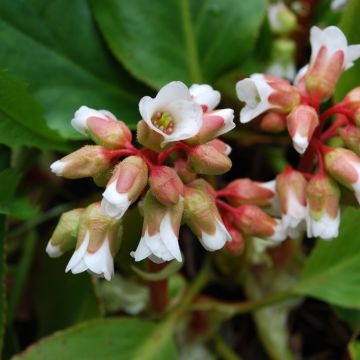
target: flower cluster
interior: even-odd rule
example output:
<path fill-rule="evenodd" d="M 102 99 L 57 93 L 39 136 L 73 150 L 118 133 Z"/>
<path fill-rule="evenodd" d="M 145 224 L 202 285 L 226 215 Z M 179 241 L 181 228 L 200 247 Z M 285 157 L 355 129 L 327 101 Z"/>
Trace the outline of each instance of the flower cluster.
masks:
<path fill-rule="evenodd" d="M 279 132 L 287 128 L 295 150 L 303 155 L 297 171 L 289 167 L 276 178 L 276 191 L 281 211 L 282 224 L 289 236 L 297 236 L 306 228 L 308 237 L 320 237 L 324 239 L 330 239 L 337 236 L 340 222 L 340 192 L 339 183 L 353 191 L 360 203 L 360 141 L 360 88 L 356 88 L 348 93 L 344 100 L 324 111 L 320 112 L 320 104 L 326 101 L 333 93 L 337 82 L 342 72 L 353 66 L 353 62 L 360 57 L 360 45 L 348 45 L 345 35 L 337 27 L 331 26 L 322 30 L 317 27 L 312 27 L 310 39 L 312 50 L 310 63 L 300 70 L 293 85 L 285 80 L 264 74 L 255 74 L 236 83 L 237 98 L 246 103 L 240 113 L 240 122 L 246 123 L 260 116 L 260 125 L 262 129 L 274 132 Z M 346 149 L 342 147 L 333 148 L 327 145 L 327 141 L 336 136 L 340 136 Z M 227 196 L 236 197 L 236 190 Z M 331 123 L 332 115 L 336 118 Z"/>
<path fill-rule="evenodd" d="M 223 223 L 215 202 L 215 190 L 198 175 L 218 175 L 227 172 L 232 164 L 228 156 L 232 148 L 217 138 L 235 127 L 233 109 L 214 110 L 220 101 L 220 93 L 208 85 L 193 84 L 189 89 L 182 82 L 172 82 L 162 88 L 154 98 L 146 96 L 139 102 L 139 110 L 142 118 L 137 127 L 137 140 L 144 148 L 138 149 L 132 143 L 132 134 L 129 128 L 108 111 L 91 109 L 85 106 L 76 111 L 71 125 L 78 131 L 94 141 L 96 145 L 88 145 L 53 163 L 50 168 L 56 175 L 71 179 L 92 177 L 97 185 L 105 188 L 101 202 L 91 204 L 85 209 L 77 209 L 63 214 L 47 247 L 48 254 L 53 257 L 60 256 L 66 251 L 76 247 L 65 271 L 76 273 L 86 271 L 110 279 L 114 271 L 113 259 L 120 246 L 122 230 L 122 218 L 131 205 L 138 201 L 144 218 L 142 236 L 137 247 L 131 254 L 137 262 L 147 258 L 157 263 L 174 260 L 182 261 L 178 239 L 180 226 L 183 222 L 190 227 L 207 250 L 212 251 L 222 248 L 231 237 Z"/>

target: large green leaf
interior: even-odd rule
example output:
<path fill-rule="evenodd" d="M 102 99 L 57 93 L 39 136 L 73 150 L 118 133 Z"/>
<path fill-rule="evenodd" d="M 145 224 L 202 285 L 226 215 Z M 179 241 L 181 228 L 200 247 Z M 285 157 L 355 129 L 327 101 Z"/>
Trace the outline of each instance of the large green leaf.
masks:
<path fill-rule="evenodd" d="M 22 145 L 44 149 L 56 149 L 63 150 L 67 147 L 61 141 L 60 136 L 54 131 L 48 128 L 47 124 L 43 117 L 43 111 L 41 107 L 32 97 L 28 92 L 25 84 L 16 78 L 4 71 L 0 71 L 0 143 L 4 144 L 10 147 L 15 148 Z"/>
<path fill-rule="evenodd" d="M 152 86 L 157 88 L 172 80 L 181 80 L 189 84 L 196 82 L 211 82 L 225 71 L 239 65 L 251 52 L 267 7 L 267 1 L 263 0 L 244 1 L 240 0 L 172 0 L 158 2 L 145 0 L 122 1 L 114 0 L 92 0 L 96 18 L 109 45 L 115 55 L 134 76 Z"/>
<path fill-rule="evenodd" d="M 327 241 L 319 240 L 306 265 L 299 282 L 295 288 L 296 292 L 318 298 L 337 305 L 348 307 L 360 308 L 360 210 L 349 208 L 342 213 L 340 233 L 339 237 L 331 241 Z"/>
<path fill-rule="evenodd" d="M 61 0 L 30 0 L 26 1 L 16 0 L 11 1 L 1 0 L 0 5 L 0 67 L 8 69 L 27 80 L 34 95 L 44 106 L 50 127 L 59 130 L 63 136 L 76 139 L 81 137 L 70 126 L 70 121 L 75 110 L 80 106 L 85 104 L 91 107 L 108 109 L 125 121 L 131 124 L 138 120 L 137 109 L 138 95 L 134 95 L 134 83 L 113 61 L 98 35 L 86 0 L 65 1 Z"/>
<path fill-rule="evenodd" d="M 351 0 L 343 13 L 339 26 L 344 32 L 347 38 L 349 44 L 360 44 L 360 32 L 359 27 L 358 16 L 354 15 L 360 13 L 360 0 Z M 337 85 L 336 89 L 335 96 L 338 100 L 342 100 L 348 91 L 355 87 L 360 86 L 360 60 L 358 60 L 352 68 L 344 73 L 341 78 Z"/>
<path fill-rule="evenodd" d="M 160 359 L 173 360 L 177 359 L 175 345 L 168 333 L 162 333 L 158 332 L 159 326 L 149 322 L 138 319 L 131 319 L 124 318 L 120 319 L 115 319 L 97 320 L 80 325 L 58 333 L 45 339 L 34 345 L 24 352 L 12 359 L 17 360 L 23 359 L 26 360 L 44 360 L 60 358 L 64 360 L 84 359 L 89 360 L 97 359 L 116 360 L 120 359 L 143 360 L 155 360 Z"/>

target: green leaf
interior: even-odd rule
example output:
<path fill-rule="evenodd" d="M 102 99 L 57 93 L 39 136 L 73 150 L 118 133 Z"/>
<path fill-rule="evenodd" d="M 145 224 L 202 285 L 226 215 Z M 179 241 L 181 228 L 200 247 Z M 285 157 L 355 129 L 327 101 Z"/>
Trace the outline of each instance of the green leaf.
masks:
<path fill-rule="evenodd" d="M 22 219 L 28 219 L 33 217 L 38 213 L 38 209 L 28 201 L 28 199 L 21 197 L 16 197 L 15 192 L 21 177 L 15 169 L 10 168 L 0 172 L 0 214 L 10 215 L 17 218 Z"/>
<path fill-rule="evenodd" d="M 18 147 L 22 145 L 44 149 L 55 149 L 62 150 L 66 149 L 66 145 L 62 143 L 59 134 L 49 128 L 43 117 L 43 111 L 41 107 L 33 98 L 29 93 L 26 84 L 4 71 L 0 71 L 0 143 L 4 144 L 12 148 Z"/>
<path fill-rule="evenodd" d="M 84 359 L 89 360 L 101 359 L 112 360 L 125 359 L 138 360 L 177 359 L 175 344 L 169 334 L 158 333 L 160 327 L 152 323 L 138 319 L 132 319 L 122 318 L 118 319 L 97 320 L 90 322 L 84 323 L 80 325 L 55 334 L 39 342 L 32 346 L 24 352 L 13 358 L 13 360 L 32 360 L 53 359 L 60 356 L 62 360 Z M 153 339 L 154 335 L 159 336 Z"/>
<path fill-rule="evenodd" d="M 319 240 L 316 246 L 307 262 L 299 282 L 294 290 L 298 293 L 315 297 L 334 304 L 346 307 L 360 308 L 360 213 L 358 209 L 351 208 L 347 208 L 343 213 L 341 217 L 341 225 L 339 237 L 330 241 Z"/>
<path fill-rule="evenodd" d="M 78 139 L 82 137 L 71 128 L 70 121 L 75 110 L 82 105 L 109 110 L 129 124 L 134 124 L 138 119 L 137 107 L 139 96 L 134 94 L 138 85 L 131 80 L 128 75 L 118 67 L 110 56 L 99 36 L 86 0 L 65 1 L 61 0 L 46 1 L 42 0 L 14 1 L 0 1 L 0 67 L 8 69 L 29 82 L 31 91 L 35 97 L 46 109 L 46 116 L 50 127 L 57 130 L 66 138 Z"/>
<path fill-rule="evenodd" d="M 115 55 L 135 77 L 156 88 L 160 87 L 171 80 L 181 80 L 188 84 L 196 82 L 211 82 L 225 71 L 237 66 L 249 56 L 253 47 L 266 11 L 267 1 L 263 0 L 244 1 L 238 0 L 173 0 L 157 2 L 144 0 L 136 0 L 125 3 L 115 0 L 107 0 L 99 1 L 93 0 L 92 4 L 95 11 L 95 16 L 108 44 Z"/>
<path fill-rule="evenodd" d="M 351 360 L 360 360 L 360 341 L 352 341 L 349 345 L 349 349 Z"/>
<path fill-rule="evenodd" d="M 349 44 L 360 44 L 360 33 L 359 28 L 358 17 L 353 14 L 360 14 L 360 1 L 356 0 L 351 0 L 347 5 L 343 13 L 339 26 L 342 30 L 346 36 Z M 360 60 L 358 60 L 352 68 L 344 72 L 341 78 L 336 87 L 335 98 L 339 101 L 343 99 L 347 92 L 356 87 L 359 86 L 360 72 Z"/>

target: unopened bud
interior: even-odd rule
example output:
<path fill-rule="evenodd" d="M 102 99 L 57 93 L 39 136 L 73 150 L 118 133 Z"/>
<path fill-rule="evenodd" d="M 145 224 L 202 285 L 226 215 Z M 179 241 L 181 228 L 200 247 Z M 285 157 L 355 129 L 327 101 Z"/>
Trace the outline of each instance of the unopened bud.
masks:
<path fill-rule="evenodd" d="M 160 152 L 170 147 L 171 143 L 165 145 L 165 146 L 161 147 L 161 145 L 164 141 L 164 137 L 160 134 L 149 127 L 144 120 L 142 120 L 138 122 L 137 127 L 137 139 L 140 144 L 147 148 L 157 152 Z"/>
<path fill-rule="evenodd" d="M 215 147 L 207 143 L 208 144 L 198 145 L 191 150 L 190 155 L 189 169 L 199 174 L 216 175 L 220 175 L 225 173 L 230 170 L 232 164 L 230 158 L 216 149 Z"/>
<path fill-rule="evenodd" d="M 356 87 L 347 94 L 344 99 L 344 103 L 347 104 L 343 106 L 352 111 L 352 117 L 358 127 L 360 127 L 360 87 Z"/>
<path fill-rule="evenodd" d="M 267 214 L 258 207 L 254 205 L 243 205 L 238 208 L 238 215 L 234 219 L 234 223 L 238 229 L 246 234 L 274 241 L 283 241 L 286 237 L 286 232 L 279 220 L 273 218 Z"/>
<path fill-rule="evenodd" d="M 360 154 L 360 130 L 356 127 L 352 125 L 349 125 L 339 130 L 340 135 L 344 142 L 347 148 L 348 148 L 354 152 L 359 156 Z"/>
<path fill-rule="evenodd" d="M 205 192 L 213 198 L 215 199 L 216 197 L 216 192 L 212 185 L 204 179 L 202 178 L 198 178 L 190 183 L 190 184 L 187 185 L 190 187 L 195 188 Z"/>
<path fill-rule="evenodd" d="M 349 189 L 353 190 L 358 201 L 360 204 L 360 158 L 356 154 L 349 150 L 340 148 L 333 149 L 329 147 L 326 152 L 325 159 L 325 165 L 327 172 L 339 182 Z"/>
<path fill-rule="evenodd" d="M 316 128 L 319 124 L 319 120 L 318 115 L 316 111 L 313 107 L 306 105 L 299 105 L 293 109 L 287 118 L 287 124 L 288 130 L 293 142 L 294 147 L 298 153 L 303 154 L 307 148 L 314 132 Z"/>
<path fill-rule="evenodd" d="M 276 177 L 276 191 L 279 197 L 282 214 L 282 221 L 284 228 L 286 228 L 290 236 L 295 236 L 303 227 L 306 214 L 306 189 L 307 181 L 301 172 L 296 171 L 289 167 Z"/>
<path fill-rule="evenodd" d="M 260 128 L 264 131 L 272 133 L 279 133 L 285 130 L 286 126 L 286 118 L 284 115 L 273 112 L 269 112 L 262 117 L 260 123 Z"/>
<path fill-rule="evenodd" d="M 244 247 L 244 241 L 243 236 L 240 231 L 233 227 L 227 227 L 228 231 L 231 237 L 231 240 L 225 244 L 225 247 L 231 252 L 235 254 L 238 254 L 242 252 Z"/>
<path fill-rule="evenodd" d="M 101 205 L 104 213 L 111 217 L 117 218 L 121 218 L 132 203 L 137 200 L 147 183 L 148 177 L 148 169 L 144 160 L 137 156 L 129 156 L 122 161 L 114 170 L 113 175 L 110 180 L 103 195 L 103 199 Z"/>
<path fill-rule="evenodd" d="M 99 203 L 95 203 L 88 207 L 81 217 L 81 221 L 76 249 L 69 262 L 66 268 L 66 272 L 70 271 L 75 274 L 87 271 L 98 276 L 104 277 L 106 280 L 110 280 L 114 272 L 113 258 L 119 250 L 122 234 L 122 227 L 121 222 L 105 215 L 102 211 Z"/>
<path fill-rule="evenodd" d="M 228 145 L 228 144 L 221 140 L 217 138 L 208 142 L 207 144 L 212 146 L 218 150 L 220 152 L 228 156 L 229 156 L 232 150 L 231 146 Z"/>
<path fill-rule="evenodd" d="M 338 185 L 330 178 L 324 174 L 318 174 L 309 181 L 306 191 L 307 199 L 307 214 L 306 218 L 307 226 L 307 233 L 308 237 L 320 237 L 323 239 L 331 239 L 338 236 L 340 220 L 340 210 L 339 208 L 340 192 Z"/>
<path fill-rule="evenodd" d="M 184 193 L 184 185 L 174 169 L 166 166 L 154 166 L 151 170 L 150 176 L 149 178 L 150 188 L 153 194 L 159 202 L 163 204 L 168 206 L 177 204 Z"/>
<path fill-rule="evenodd" d="M 142 236 L 136 250 L 130 254 L 138 261 L 148 258 L 154 262 L 159 263 L 175 259 L 179 262 L 181 262 L 182 258 L 179 246 L 178 239 L 182 216 L 183 214 L 184 204 L 182 199 L 176 204 L 172 206 L 165 206 L 158 201 L 152 193 L 151 191 L 148 191 L 144 199 L 143 204 L 144 219 Z"/>
<path fill-rule="evenodd" d="M 71 250 L 75 247 L 76 241 L 78 234 L 81 214 L 83 213 L 83 209 L 75 209 L 70 211 L 69 211 L 62 214 L 58 223 L 50 239 L 46 248 L 46 251 L 50 257 L 58 257 L 67 251 Z"/>
<path fill-rule="evenodd" d="M 221 109 L 223 110 L 218 110 L 208 113 L 204 113 L 203 118 L 202 125 L 199 131 L 195 136 L 191 138 L 186 140 L 186 142 L 193 145 L 196 144 L 202 144 L 207 142 L 212 139 L 217 137 L 231 130 L 235 127 L 235 123 L 233 121 L 234 117 L 234 113 L 233 109 Z"/>
<path fill-rule="evenodd" d="M 197 175 L 193 172 L 188 169 L 188 162 L 186 159 L 182 158 L 179 158 L 174 161 L 174 167 L 176 171 L 180 178 L 185 184 L 190 182 L 194 180 L 195 179 Z"/>
<path fill-rule="evenodd" d="M 76 151 L 53 163 L 50 167 L 52 172 L 58 176 L 62 176 L 66 178 L 73 179 L 96 176 L 100 173 L 105 172 L 111 167 L 111 158 L 108 154 L 108 150 L 100 146 L 92 146 L 88 145 L 83 147 Z"/>
<path fill-rule="evenodd" d="M 201 190 L 186 186 L 185 187 L 185 195 L 184 202 L 185 206 L 184 211 L 184 222 L 188 225 L 198 238 L 205 249 L 209 251 L 214 251 L 223 247 L 227 241 L 230 241 L 231 237 L 223 223 L 219 213 L 215 204 L 215 200 L 207 193 Z"/>

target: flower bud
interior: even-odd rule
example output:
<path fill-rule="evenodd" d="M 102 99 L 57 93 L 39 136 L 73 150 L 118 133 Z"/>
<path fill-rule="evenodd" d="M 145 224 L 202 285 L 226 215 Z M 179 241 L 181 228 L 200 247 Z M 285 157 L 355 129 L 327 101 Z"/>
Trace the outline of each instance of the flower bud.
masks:
<path fill-rule="evenodd" d="M 231 237 L 223 223 L 219 213 L 215 204 L 215 200 L 207 193 L 201 190 L 186 186 L 185 185 L 184 212 L 184 222 L 188 225 L 198 238 L 205 249 L 209 251 L 214 251 L 223 247 L 227 241 L 230 241 Z"/>
<path fill-rule="evenodd" d="M 231 109 L 223 109 L 203 114 L 203 120 L 202 125 L 199 131 L 195 136 L 191 138 L 186 140 L 186 142 L 193 145 L 205 143 L 212 139 L 222 135 L 227 132 L 231 130 L 235 127 L 235 123 L 233 122 L 234 116 L 234 111 Z"/>
<path fill-rule="evenodd" d="M 274 190 L 265 185 L 268 183 L 262 183 L 250 180 L 250 179 L 245 178 L 235 180 L 228 184 L 219 194 L 223 193 L 226 197 L 229 203 L 234 206 L 238 206 L 246 204 L 250 204 L 267 207 L 271 206 L 273 200 L 275 195 Z"/>
<path fill-rule="evenodd" d="M 147 148 L 157 152 L 161 152 L 162 151 L 168 147 L 172 145 L 170 144 L 164 148 L 160 147 L 164 140 L 164 138 L 160 133 L 156 132 L 149 127 L 144 120 L 142 120 L 138 122 L 137 127 L 137 139 L 140 144 Z"/>
<path fill-rule="evenodd" d="M 243 205 L 238 208 L 238 215 L 234 217 L 234 223 L 238 229 L 246 234 L 262 238 L 273 241 L 283 241 L 286 237 L 286 232 L 281 223 L 278 219 L 274 219 L 263 211 L 258 207 L 254 205 Z"/>
<path fill-rule="evenodd" d="M 320 237 L 323 239 L 331 239 L 338 236 L 340 221 L 340 211 L 339 207 L 340 195 L 340 191 L 337 183 L 324 174 L 318 174 L 309 181 L 306 189 L 307 203 L 307 213 L 306 217 L 307 227 L 307 233 L 308 237 Z"/>
<path fill-rule="evenodd" d="M 186 159 L 182 158 L 178 158 L 174 163 L 174 167 L 178 175 L 184 184 L 188 183 L 192 181 L 196 178 L 197 175 L 193 172 L 191 172 L 188 168 L 188 162 Z"/>
<path fill-rule="evenodd" d="M 166 166 L 154 166 L 151 170 L 150 176 L 149 178 L 150 188 L 153 194 L 159 202 L 163 204 L 168 206 L 177 204 L 184 193 L 184 185 L 174 169 Z"/>
<path fill-rule="evenodd" d="M 216 149 L 215 147 L 207 143 L 202 145 L 198 145 L 191 150 L 190 155 L 189 167 L 191 171 L 193 171 L 199 174 L 216 175 L 220 175 L 225 173 L 230 170 L 232 164 L 230 158 Z"/>
<path fill-rule="evenodd" d="M 244 247 L 244 241 L 243 236 L 240 231 L 239 231 L 235 228 L 231 226 L 232 227 L 227 227 L 227 229 L 231 237 L 231 240 L 225 244 L 225 247 L 231 252 L 235 254 L 237 254 L 241 253 Z"/>
<path fill-rule="evenodd" d="M 360 158 L 350 150 L 339 148 L 333 149 L 329 147 L 326 151 L 325 160 L 325 165 L 327 172 L 339 182 L 354 192 L 357 199 L 360 204 Z"/>
<path fill-rule="evenodd" d="M 147 183 L 148 177 L 148 169 L 144 160 L 137 156 L 129 156 L 122 161 L 114 170 L 113 175 L 110 180 L 103 195 L 101 206 L 105 214 L 111 217 L 118 219 L 122 217 L 128 208 L 140 195 Z"/>
<path fill-rule="evenodd" d="M 284 115 L 273 112 L 269 112 L 266 114 L 261 118 L 260 125 L 261 130 L 272 133 L 279 133 L 285 130 L 286 126 L 286 118 Z"/>
<path fill-rule="evenodd" d="M 97 175 L 110 169 L 111 165 L 111 158 L 108 154 L 108 151 L 101 146 L 87 145 L 55 162 L 50 167 L 52 172 L 58 176 L 62 176 L 69 179 L 74 179 L 97 176 Z"/>
<path fill-rule="evenodd" d="M 220 152 L 228 156 L 231 153 L 232 149 L 228 144 L 217 138 L 215 138 L 207 143 L 207 144 L 212 146 L 218 150 Z"/>
<path fill-rule="evenodd" d="M 309 67 L 305 76 L 305 81 L 307 90 L 312 96 L 321 100 L 330 96 L 333 92 L 335 85 L 343 71 L 353 66 L 353 61 L 360 57 L 360 46 L 348 46 L 346 37 L 339 28 L 332 26 L 328 27 L 323 30 L 313 25 L 310 34 L 310 39 L 312 51 Z"/>
<path fill-rule="evenodd" d="M 339 130 L 340 135 L 344 142 L 347 148 L 354 152 L 359 156 L 360 154 L 360 130 L 356 127 L 352 125 L 349 125 Z"/>
<path fill-rule="evenodd" d="M 216 192 L 212 185 L 204 179 L 202 178 L 198 178 L 186 186 L 188 186 L 205 192 L 213 198 L 215 199 L 216 197 Z"/>
<path fill-rule="evenodd" d="M 136 261 L 140 261 L 148 257 L 151 261 L 158 263 L 175 259 L 179 262 L 181 262 L 182 258 L 179 246 L 178 239 L 182 216 L 183 215 L 184 203 L 182 198 L 177 204 L 168 207 L 160 203 L 150 191 L 148 191 L 144 199 L 143 204 L 144 219 L 143 228 L 143 233 L 136 251 L 131 253 L 135 260 Z"/>
<path fill-rule="evenodd" d="M 198 85 L 200 84 L 193 84 L 189 89 L 191 97 L 195 102 L 202 106 L 203 111 L 206 112 L 211 111 L 215 108 L 216 108 L 220 101 L 221 97 L 221 96 L 220 92 L 213 89 L 210 85 L 204 84 Z"/>
<path fill-rule="evenodd" d="M 344 99 L 344 103 L 345 103 L 344 107 L 350 110 L 352 110 L 352 117 L 358 127 L 360 127 L 360 86 L 359 86 L 350 91 L 345 97 Z"/>
<path fill-rule="evenodd" d="M 268 12 L 268 16 L 270 27 L 273 32 L 277 34 L 282 34 L 286 35 L 295 30 L 297 26 L 297 18 L 295 14 L 282 2 L 277 2 L 269 5 Z"/>
<path fill-rule="evenodd" d="M 293 109 L 287 118 L 287 124 L 288 130 L 293 142 L 294 147 L 298 153 L 303 154 L 307 148 L 314 132 L 316 128 L 319 124 L 319 120 L 318 115 L 314 108 L 310 106 L 306 105 L 299 105 Z"/>
<path fill-rule="evenodd" d="M 105 215 L 102 211 L 99 202 L 89 206 L 83 214 L 81 220 L 78 238 L 75 251 L 72 256 L 66 268 L 66 272 L 70 271 L 75 274 L 87 271 L 92 274 L 103 277 L 107 280 L 110 280 L 114 272 L 113 258 L 119 250 L 122 234 L 122 227 L 121 222 Z"/>
<path fill-rule="evenodd" d="M 279 197 L 282 214 L 282 225 L 287 229 L 289 236 L 295 237 L 302 228 L 303 227 L 306 214 L 306 187 L 307 183 L 305 178 L 300 172 L 296 171 L 289 167 L 287 167 L 283 172 L 276 177 L 276 191 Z"/>
<path fill-rule="evenodd" d="M 83 213 L 83 209 L 76 209 L 69 211 L 62 214 L 58 223 L 50 239 L 46 248 L 46 251 L 49 256 L 53 258 L 61 256 L 65 252 L 74 248 L 78 234 L 81 214 Z"/>

